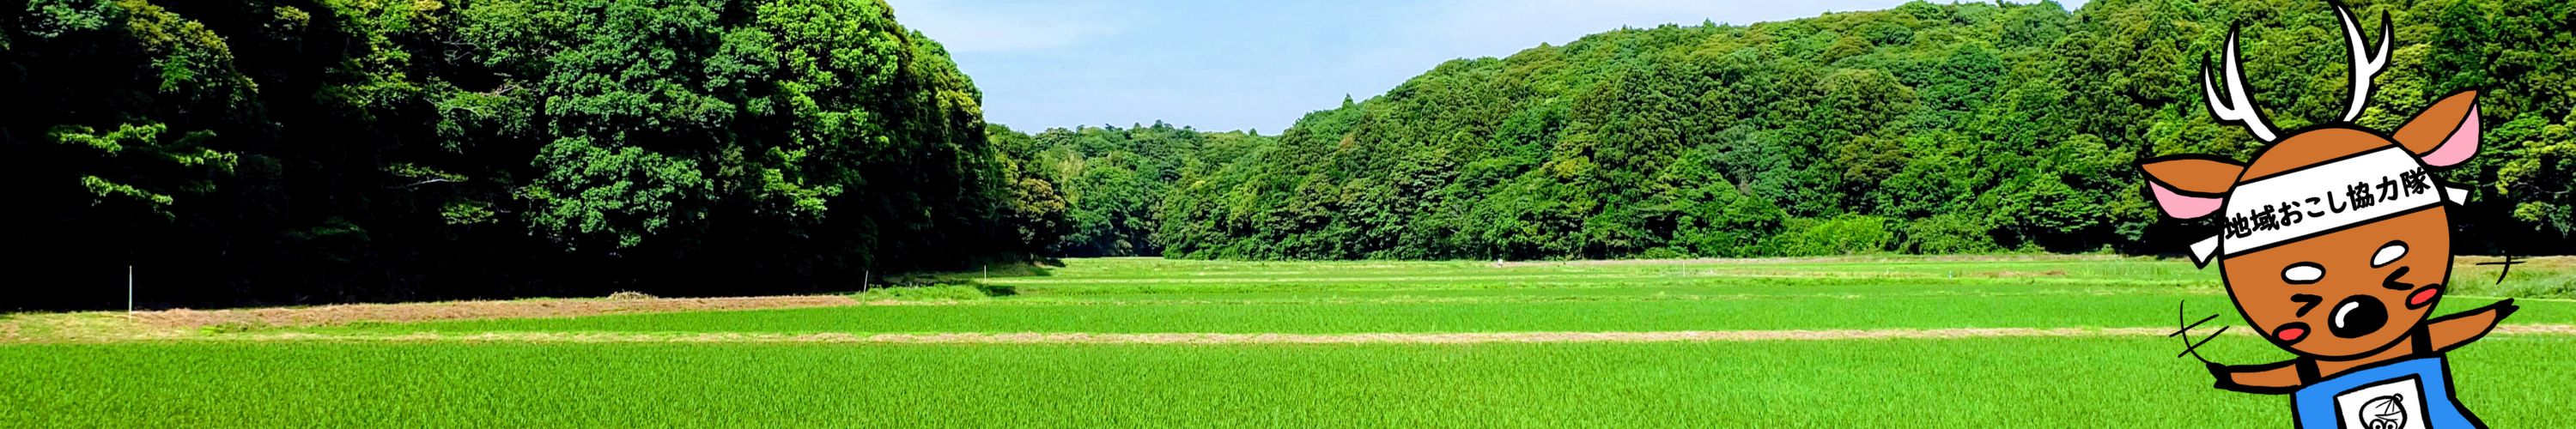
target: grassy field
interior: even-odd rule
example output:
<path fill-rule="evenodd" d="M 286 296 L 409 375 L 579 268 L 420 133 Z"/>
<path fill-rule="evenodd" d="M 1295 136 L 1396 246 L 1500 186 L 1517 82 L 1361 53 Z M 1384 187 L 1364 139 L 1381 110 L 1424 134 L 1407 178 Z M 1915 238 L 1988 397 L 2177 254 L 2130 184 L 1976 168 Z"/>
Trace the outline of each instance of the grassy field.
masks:
<path fill-rule="evenodd" d="M 2215 275 L 2181 262 L 2100 257 L 1995 257 L 1504 264 L 1485 262 L 1222 262 L 1115 259 L 1071 260 L 1064 267 L 981 281 L 984 286 L 868 292 L 892 305 L 211 330 L 152 340 L 92 342 L 25 340 L 0 349 L 0 427 L 2029 427 L 2289 427 L 2288 398 L 2217 391 L 2176 337 L 2111 333 L 2065 336 L 1744 341 L 1298 344 L 931 344 L 486 340 L 422 339 L 418 334 L 688 334 L 1207 333 L 1312 335 L 1995 328 L 2172 328 L 2177 309 L 2236 320 Z M 2576 419 L 2576 334 L 2496 335 L 2451 355 L 2461 399 L 2494 427 L 2571 427 Z M 2501 285 L 2469 286 L 2441 306 L 2454 312 L 2493 301 L 2476 293 L 2525 294 L 2512 324 L 2576 324 L 2576 302 L 2526 295 L 2552 289 L 2561 269 L 2534 263 Z M 2252 364 L 2286 357 L 2250 336 L 2229 335 L 2202 349 L 2213 360 Z M 2482 267 L 2468 266 L 2454 280 L 2469 283 Z M 31 320 L 79 315 L 12 315 Z"/>
<path fill-rule="evenodd" d="M 2171 327 L 2178 302 L 2187 301 L 2204 315 L 2233 310 L 2223 294 L 2140 295 L 2099 295 L 1835 297 L 1443 302 L 1376 302 L 1363 300 L 1305 303 L 1180 304 L 1163 302 L 1114 305 L 992 303 L 932 306 L 861 306 L 727 312 L 640 314 L 583 317 L 362 325 L 297 331 L 339 334 L 473 333 L 488 332 L 857 333 L 1026 332 L 1162 333 L 1166 332 L 1335 334 L 1347 333 L 1532 332 L 1625 332 L 1648 331 L 1938 328 Z M 2514 323 L 2576 323 L 2576 306 L 2542 302 L 2514 315 Z M 2445 309 L 2465 310 L 2493 300 L 2462 297 L 2446 302 Z"/>

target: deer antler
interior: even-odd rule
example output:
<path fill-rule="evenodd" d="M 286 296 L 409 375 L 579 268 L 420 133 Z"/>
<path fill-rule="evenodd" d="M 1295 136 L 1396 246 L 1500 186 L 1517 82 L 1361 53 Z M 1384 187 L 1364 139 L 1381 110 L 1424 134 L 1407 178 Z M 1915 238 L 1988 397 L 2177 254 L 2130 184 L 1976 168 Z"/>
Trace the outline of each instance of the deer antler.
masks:
<path fill-rule="evenodd" d="M 2359 118 L 2365 108 L 2372 86 L 2372 80 L 2387 64 L 2391 47 L 2390 37 L 2393 32 L 2388 16 L 2384 13 L 2379 43 L 2375 55 L 2371 54 L 2354 16 L 2346 7 L 2339 3 L 2334 6 L 2348 40 L 2353 62 L 2352 98 L 2346 114 L 2342 117 L 2344 122 L 2351 122 Z"/>
<path fill-rule="evenodd" d="M 2229 97 L 2224 102 L 2220 98 L 2205 59 L 2201 77 L 2205 96 L 2215 116 L 2224 121 L 2241 122 L 2255 136 L 2267 143 L 2276 141 L 2277 137 L 2268 124 L 2264 122 L 2246 90 L 2239 64 L 2237 43 L 2238 33 L 2232 28 L 2226 37 L 2224 73 Z"/>

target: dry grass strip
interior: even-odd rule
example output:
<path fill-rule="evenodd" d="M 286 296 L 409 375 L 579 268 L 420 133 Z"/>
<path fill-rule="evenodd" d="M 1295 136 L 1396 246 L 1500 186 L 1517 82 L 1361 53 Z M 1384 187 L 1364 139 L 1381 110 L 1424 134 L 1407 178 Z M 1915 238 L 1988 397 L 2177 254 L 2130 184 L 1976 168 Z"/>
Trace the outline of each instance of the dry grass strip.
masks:
<path fill-rule="evenodd" d="M 1626 343 L 1659 342 L 1706 342 L 2049 337 L 2165 336 L 2170 328 L 1961 328 L 1957 329 L 1804 330 L 1734 331 L 1441 333 L 1282 334 L 1156 333 L 1144 334 L 1064 333 L 810 334 L 711 333 L 699 334 L 610 333 L 501 333 L 455 334 L 421 333 L 393 335 L 330 335 L 298 333 L 214 336 L 203 339 L 217 341 L 472 342 L 555 343 L 842 343 L 865 344 L 1179 344 L 1202 345 L 1237 344 L 1446 344 L 1611 342 Z M 2492 335 L 2576 335 L 2576 325 L 2507 325 L 2498 327 Z"/>
<path fill-rule="evenodd" d="M 1814 263 L 1865 262 L 2014 262 L 2114 260 L 2127 258 L 2119 255 L 1942 255 L 1911 257 L 1863 256 L 1744 258 L 1650 259 L 1615 260 L 1547 261 L 1511 261 L 1488 265 L 1500 267 L 1550 266 L 1614 266 L 1637 265 L 1713 265 L 1736 264 Z"/>
<path fill-rule="evenodd" d="M 2518 325 L 2509 324 L 2496 326 L 2489 334 L 2494 335 L 2576 335 L 2576 325 L 2546 324 L 2536 324 Z"/>
<path fill-rule="evenodd" d="M 2559 268 L 2576 267 L 2576 256 L 2541 256 L 2537 257 L 2517 257 L 2513 259 L 2524 264 L 2517 265 L 2517 269 L 2548 268 Z M 2455 267 L 2469 267 L 2479 263 L 2498 262 L 2502 261 L 2506 258 L 2495 256 L 2483 256 L 2461 255 L 2455 257 L 2453 263 Z M 2455 273 L 2459 268 L 2455 268 Z"/>
<path fill-rule="evenodd" d="M 1497 267 L 1671 265 L 1711 265 L 1744 264 L 1882 262 L 2040 262 L 2116 260 L 2130 257 L 2115 255 L 1941 255 L 1915 257 L 1859 256 L 1746 258 L 1650 259 L 1622 260 L 1540 261 L 1510 261 L 1487 265 Z M 2528 262 L 2523 268 L 2544 267 L 2576 267 L 2576 256 L 2517 257 L 2516 261 Z M 2477 263 L 2501 261 L 2503 257 L 2462 255 L 2454 258 L 2454 266 L 2469 267 Z"/>

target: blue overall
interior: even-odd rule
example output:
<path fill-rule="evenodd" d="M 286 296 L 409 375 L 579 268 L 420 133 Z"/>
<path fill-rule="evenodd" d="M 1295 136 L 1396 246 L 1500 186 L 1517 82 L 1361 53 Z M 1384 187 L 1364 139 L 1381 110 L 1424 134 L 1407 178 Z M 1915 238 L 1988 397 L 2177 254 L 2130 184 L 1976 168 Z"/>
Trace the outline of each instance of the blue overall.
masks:
<path fill-rule="evenodd" d="M 2297 428 L 2302 429 L 2454 429 L 2483 428 L 2483 424 L 2453 400 L 2448 369 L 2443 354 L 2424 349 L 2427 340 L 2419 331 L 2415 342 L 2418 346 L 2416 353 L 2382 365 L 2340 374 L 2332 378 L 2310 383 L 2293 394 Z M 2314 375 L 2313 365 L 2302 372 Z M 2305 367 L 2313 362 L 2301 362 Z"/>

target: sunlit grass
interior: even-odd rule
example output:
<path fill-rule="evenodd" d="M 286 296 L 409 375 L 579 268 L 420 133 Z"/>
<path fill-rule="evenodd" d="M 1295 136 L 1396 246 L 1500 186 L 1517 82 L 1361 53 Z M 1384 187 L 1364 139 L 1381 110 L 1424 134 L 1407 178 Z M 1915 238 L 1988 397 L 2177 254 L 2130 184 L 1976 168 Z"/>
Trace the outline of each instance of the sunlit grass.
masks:
<path fill-rule="evenodd" d="M 731 312 L 702 312 L 366 325 L 301 329 L 308 332 L 394 334 L 425 332 L 464 334 L 487 332 L 619 332 L 904 333 L 909 332 L 1290 333 L 1607 332 L 1721 330 L 1948 328 L 2173 327 L 2178 305 L 2188 301 L 2194 317 L 2225 313 L 2224 321 L 2238 320 L 2225 297 L 2213 295 L 2040 295 L 1864 298 L 1810 298 L 1429 303 L 1377 302 L 1287 304 L 980 305 L 930 305 L 835 307 Z M 2535 301 L 2513 316 L 2513 323 L 2576 323 L 2576 304 Z M 2455 297 L 2442 308 L 2455 311 L 2482 305 L 2488 300 Z"/>
<path fill-rule="evenodd" d="M 2183 262 L 2137 258 L 2020 256 L 1958 259 L 1856 258 L 1778 262 L 1548 263 L 1496 266 L 1490 262 L 1258 262 L 1091 259 L 971 286 L 876 290 L 857 297 L 896 305 L 250 329 L 153 342 L 0 345 L 0 427 L 2084 427 L 2287 427 L 2288 398 L 2216 391 L 2198 361 L 2180 357 L 2183 337 L 2123 336 L 1629 343 L 1343 344 L 854 344 L 229 341 L 253 336 L 298 332 L 360 337 L 420 333 L 1185 333 L 1289 334 L 2173 327 L 2178 317 L 2222 316 L 2212 325 L 2241 325 L 2212 271 Z M 2576 338 L 2560 335 L 2497 335 L 2451 354 L 2461 398 L 2492 427 L 2568 427 L 2576 423 Z M 2210 341 L 2203 354 L 2229 363 L 2262 363 L 2287 357 L 2254 337 L 2233 335 Z M 2576 324 L 2576 301 L 2525 298 L 2509 324 Z M 2475 292 L 2541 288 L 2561 267 L 2521 267 L 2505 286 L 2454 288 Z M 2495 300 L 2463 291 L 2445 299 L 2441 311 L 2468 310 Z"/>
<path fill-rule="evenodd" d="M 0 346 L 0 426 L 13 427 L 1724 427 L 2135 427 L 2270 428 L 2290 426 L 2287 398 L 2214 391 L 2198 362 L 2173 356 L 2181 346 L 2165 338 L 2095 337 L 1608 344 L 1596 343 L 1433 345 L 1009 345 L 485 344 L 172 344 Z M 2566 401 L 2576 367 L 2564 364 L 2576 341 L 2562 337 L 2497 337 L 2453 354 L 2462 399 L 2493 427 L 2565 427 L 2576 423 L 2576 402 Z M 2214 343 L 2213 357 L 2244 362 L 2277 357 L 2250 340 Z"/>

